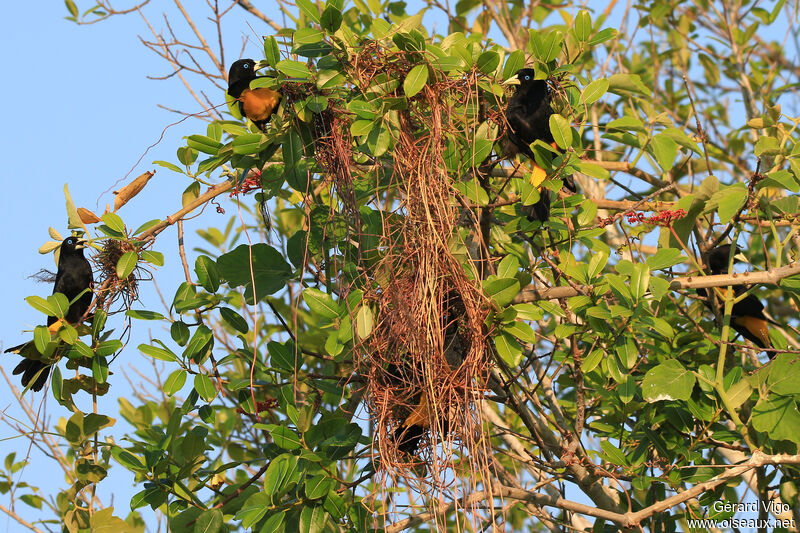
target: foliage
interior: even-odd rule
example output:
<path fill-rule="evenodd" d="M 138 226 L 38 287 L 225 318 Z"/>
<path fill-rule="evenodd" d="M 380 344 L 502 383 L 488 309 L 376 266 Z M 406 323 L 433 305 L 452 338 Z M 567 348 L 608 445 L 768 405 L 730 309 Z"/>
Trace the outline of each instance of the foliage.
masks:
<path fill-rule="evenodd" d="M 134 226 L 114 212 L 84 223 L 67 194 L 70 226 L 91 235 L 102 249 L 98 310 L 85 337 L 66 325 L 52 339 L 37 331 L 37 347 L 67 343 L 66 366 L 81 373 L 68 380 L 55 368 L 50 390 L 69 417 L 54 430 L 66 446 L 71 486 L 59 493 L 51 510 L 71 533 L 102 525 L 137 531 L 150 509 L 162 512 L 173 530 L 348 531 L 486 528 L 493 522 L 508 530 L 625 529 L 678 530 L 694 517 L 715 516 L 712 501 L 737 501 L 748 487 L 761 499 L 797 507 L 799 420 L 798 408 L 797 275 L 750 289 L 774 311 L 772 362 L 731 335 L 732 291 L 715 292 L 722 303 L 712 311 L 675 276 L 700 275 L 701 252 L 727 239 L 739 243 L 757 269 L 775 269 L 798 259 L 798 130 L 789 83 L 798 73 L 777 42 L 763 40 L 780 25 L 783 1 L 766 10 L 757 3 L 666 3 L 596 14 L 567 4 L 457 1 L 453 13 L 434 1 L 427 6 L 446 20 L 444 36 L 402 2 L 297 0 L 295 6 L 280 4 L 293 24 L 264 39 L 264 66 L 273 75 L 256 81 L 279 89 L 284 97 L 265 134 L 242 120 L 229 97 L 227 116 L 209 109 L 206 131 L 188 137 L 173 162 L 156 162 L 189 181 L 176 217 Z M 106 312 L 128 307 L 149 264 L 163 264 L 164 256 L 152 250 L 162 230 L 223 194 L 253 219 L 198 231 L 205 243 L 165 312 L 126 310 L 133 329 L 150 320 L 168 325 L 169 334 L 137 347 L 144 356 L 164 362 L 161 388 L 120 403 L 118 414 L 134 428 L 121 443 L 96 437 L 115 422 L 103 400 L 123 335 L 107 328 Z M 529 162 L 503 161 L 505 90 L 501 84 L 527 64 L 549 81 L 555 95 L 550 127 L 558 148 L 535 143 L 536 163 L 549 173 L 542 186 L 558 191 L 561 176 L 575 175 L 583 193 L 559 198 L 545 227 L 529 221 L 519 209 L 540 199 Z M 112 462 L 129 471 L 138 487 L 126 524 L 92 498 Z M 425 393 L 428 427 L 414 456 L 397 451 L 397 430 Z M 38 509 L 45 500 L 12 475 L 20 466 L 9 454 L 1 487 Z M 68 0 L 72 20 L 87 22 L 117 14 L 103 3 L 83 14 Z M 730 477 L 712 466 L 748 461 L 752 472 Z M 89 394 L 98 401 L 98 412 L 82 413 L 72 397 Z M 40 298 L 29 303 L 51 315 L 54 303 Z M 243 1 L 254 17 L 273 22 Z"/>

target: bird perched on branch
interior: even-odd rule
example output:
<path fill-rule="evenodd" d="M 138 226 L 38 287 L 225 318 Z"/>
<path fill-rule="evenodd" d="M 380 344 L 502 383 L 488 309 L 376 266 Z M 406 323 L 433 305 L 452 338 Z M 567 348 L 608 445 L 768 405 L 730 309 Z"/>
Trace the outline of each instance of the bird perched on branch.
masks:
<path fill-rule="evenodd" d="M 530 159 L 534 166 L 531 181 L 533 185 L 538 185 L 546 178 L 547 172 L 535 163 L 534 154 L 530 147 L 537 139 L 557 148 L 550 130 L 549 119 L 553 112 L 551 105 L 551 93 L 546 80 L 536 80 L 534 68 L 523 68 L 503 84 L 517 86 L 514 95 L 510 98 L 506 112 L 506 120 L 508 124 L 507 142 L 503 151 L 510 158 L 520 152 Z M 523 210 L 528 216 L 529 220 L 538 220 L 543 223 L 549 219 L 551 194 L 547 188 L 540 187 L 540 200 L 530 206 L 524 206 Z M 572 176 L 563 177 L 563 185 L 572 192 L 578 192 Z"/>
<path fill-rule="evenodd" d="M 734 330 L 760 348 L 764 349 L 773 348 L 769 336 L 768 319 L 764 314 L 764 305 L 752 294 L 747 294 L 742 300 L 734 304 L 732 308 L 730 323 Z M 732 246 L 728 244 L 716 247 L 705 254 L 704 260 L 712 275 L 727 274 L 731 250 Z M 710 291 L 700 288 L 696 290 L 699 295 L 707 297 L 706 305 L 713 309 L 710 299 Z M 736 246 L 734 258 L 734 262 L 747 261 Z M 738 297 L 748 289 L 744 286 L 735 286 L 734 291 L 734 297 Z M 728 288 L 721 288 L 723 295 L 727 296 Z"/>
<path fill-rule="evenodd" d="M 238 101 L 239 108 L 242 115 L 251 120 L 261 131 L 265 131 L 268 123 L 273 113 L 277 108 L 281 100 L 281 94 L 277 91 L 266 87 L 250 88 L 250 83 L 254 80 L 268 77 L 256 75 L 256 62 L 251 59 L 240 59 L 233 63 L 229 69 L 227 93 Z"/>
<path fill-rule="evenodd" d="M 63 318 L 65 322 L 74 325 L 80 322 L 92 302 L 92 293 L 90 289 L 93 279 L 91 266 L 84 256 L 85 241 L 73 236 L 65 239 L 61 245 L 57 271 L 54 284 L 53 294 L 59 293 L 64 294 L 71 303 Z M 41 390 L 47 380 L 51 363 L 44 362 L 33 340 L 23 344 L 7 349 L 5 353 L 16 353 L 23 357 L 22 361 L 13 370 L 14 375 L 22 374 L 21 382 L 25 388 L 33 381 L 31 388 L 35 391 Z M 46 321 L 51 334 L 56 333 L 61 328 L 62 320 L 50 315 Z"/>

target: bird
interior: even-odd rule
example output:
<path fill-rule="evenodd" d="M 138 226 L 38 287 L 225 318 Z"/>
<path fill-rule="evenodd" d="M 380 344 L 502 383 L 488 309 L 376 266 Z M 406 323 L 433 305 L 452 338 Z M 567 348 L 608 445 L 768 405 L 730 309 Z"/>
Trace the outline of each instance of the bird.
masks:
<path fill-rule="evenodd" d="M 61 244 L 57 270 L 54 283 L 53 294 L 62 293 L 72 303 L 63 317 L 63 321 L 73 325 L 80 322 L 92 302 L 92 293 L 90 289 L 93 282 L 92 266 L 84 256 L 85 241 L 72 236 L 63 240 Z M 15 353 L 23 357 L 22 361 L 12 370 L 14 375 L 22 374 L 21 381 L 23 387 L 27 387 L 33 381 L 31 388 L 35 391 L 40 391 L 46 382 L 49 372 L 50 363 L 44 362 L 33 341 L 28 342 L 8 349 L 4 353 Z M 47 322 L 48 328 L 52 334 L 56 333 L 62 324 L 62 320 L 54 316 L 49 316 Z"/>
<path fill-rule="evenodd" d="M 410 406 L 401 408 L 400 419 L 394 431 L 394 440 L 399 451 L 410 456 L 415 455 L 423 435 L 430 424 L 428 413 L 428 401 L 426 391 L 418 390 L 410 396 Z M 391 362 L 384 371 L 384 385 L 391 387 L 407 387 L 412 377 L 412 365 L 407 363 L 400 365 Z"/>
<path fill-rule="evenodd" d="M 768 319 L 764 314 L 764 306 L 760 300 L 752 294 L 747 294 L 743 299 L 733 305 L 731 313 L 730 324 L 738 333 L 761 349 L 772 349 L 772 344 L 769 336 Z M 704 259 L 712 275 L 727 274 L 729 261 L 732 245 L 727 244 L 716 247 L 705 254 Z M 746 261 L 737 245 L 733 262 Z M 736 298 L 747 290 L 745 286 L 736 286 L 733 291 Z M 706 289 L 698 288 L 697 293 L 702 296 L 708 296 Z M 711 308 L 711 302 L 707 299 L 705 304 Z M 722 289 L 723 294 L 727 296 L 727 289 Z"/>
<path fill-rule="evenodd" d="M 506 111 L 506 120 L 508 124 L 507 139 L 503 151 L 509 159 L 521 152 L 532 161 L 534 166 L 531 181 L 534 185 L 540 184 L 548 173 L 535 163 L 534 154 L 530 147 L 533 142 L 540 140 L 556 148 L 557 146 L 550 130 L 549 119 L 553 112 L 551 105 L 552 96 L 546 80 L 535 79 L 535 70 L 531 68 L 522 68 L 503 84 L 518 86 L 509 101 Z M 523 210 L 530 221 L 537 220 L 543 223 L 549 219 L 551 195 L 547 188 L 541 187 L 539 200 L 531 206 L 524 206 Z M 572 176 L 563 177 L 563 186 L 574 193 L 578 191 Z"/>
<path fill-rule="evenodd" d="M 229 69 L 227 93 L 238 101 L 239 109 L 242 115 L 249 119 L 264 133 L 272 115 L 280 103 L 281 95 L 278 91 L 265 87 L 251 89 L 250 84 L 253 80 L 267 77 L 255 75 L 256 63 L 253 59 L 241 59 L 234 62 Z"/>

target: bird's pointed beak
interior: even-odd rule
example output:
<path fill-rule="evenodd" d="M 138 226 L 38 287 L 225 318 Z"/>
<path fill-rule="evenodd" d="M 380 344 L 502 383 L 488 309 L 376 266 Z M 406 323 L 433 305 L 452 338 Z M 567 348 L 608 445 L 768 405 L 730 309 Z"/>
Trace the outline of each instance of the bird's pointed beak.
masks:
<path fill-rule="evenodd" d="M 77 250 L 81 249 L 86 248 L 86 243 L 87 245 L 88 241 L 87 239 L 79 239 L 75 248 Z"/>
<path fill-rule="evenodd" d="M 515 75 L 501 83 L 504 86 L 520 85 L 520 81 L 518 77 Z"/>
<path fill-rule="evenodd" d="M 738 252 L 738 253 L 734 255 L 734 261 L 742 262 L 744 263 L 748 263 L 749 265 L 749 261 L 748 259 L 742 252 Z"/>
<path fill-rule="evenodd" d="M 265 60 L 261 60 L 256 62 L 254 69 L 256 71 L 264 68 L 269 66 L 269 63 Z"/>

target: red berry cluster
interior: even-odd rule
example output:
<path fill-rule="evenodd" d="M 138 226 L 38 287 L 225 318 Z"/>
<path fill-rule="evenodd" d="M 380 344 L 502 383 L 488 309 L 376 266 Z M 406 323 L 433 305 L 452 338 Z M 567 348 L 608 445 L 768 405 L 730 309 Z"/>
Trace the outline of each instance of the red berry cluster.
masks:
<path fill-rule="evenodd" d="M 674 211 L 668 210 L 662 211 L 657 214 L 650 217 L 645 217 L 644 213 L 632 211 L 625 213 L 629 224 L 644 223 L 662 226 L 669 226 L 673 221 L 684 217 L 687 213 L 684 209 L 679 209 Z"/>
<path fill-rule="evenodd" d="M 248 173 L 247 177 L 231 191 L 230 196 L 241 194 L 246 194 L 256 189 L 262 189 L 261 180 L 261 172 L 257 170 L 251 169 Z"/>
<path fill-rule="evenodd" d="M 273 409 L 278 407 L 278 400 L 275 398 L 269 398 L 264 401 L 258 401 L 256 405 L 257 405 L 257 412 L 261 413 L 262 412 Z M 237 413 L 242 414 L 248 414 L 240 407 L 236 409 Z"/>
<path fill-rule="evenodd" d="M 644 213 L 640 212 L 630 211 L 624 214 L 627 218 L 629 224 L 634 224 L 643 222 L 645 219 Z"/>

